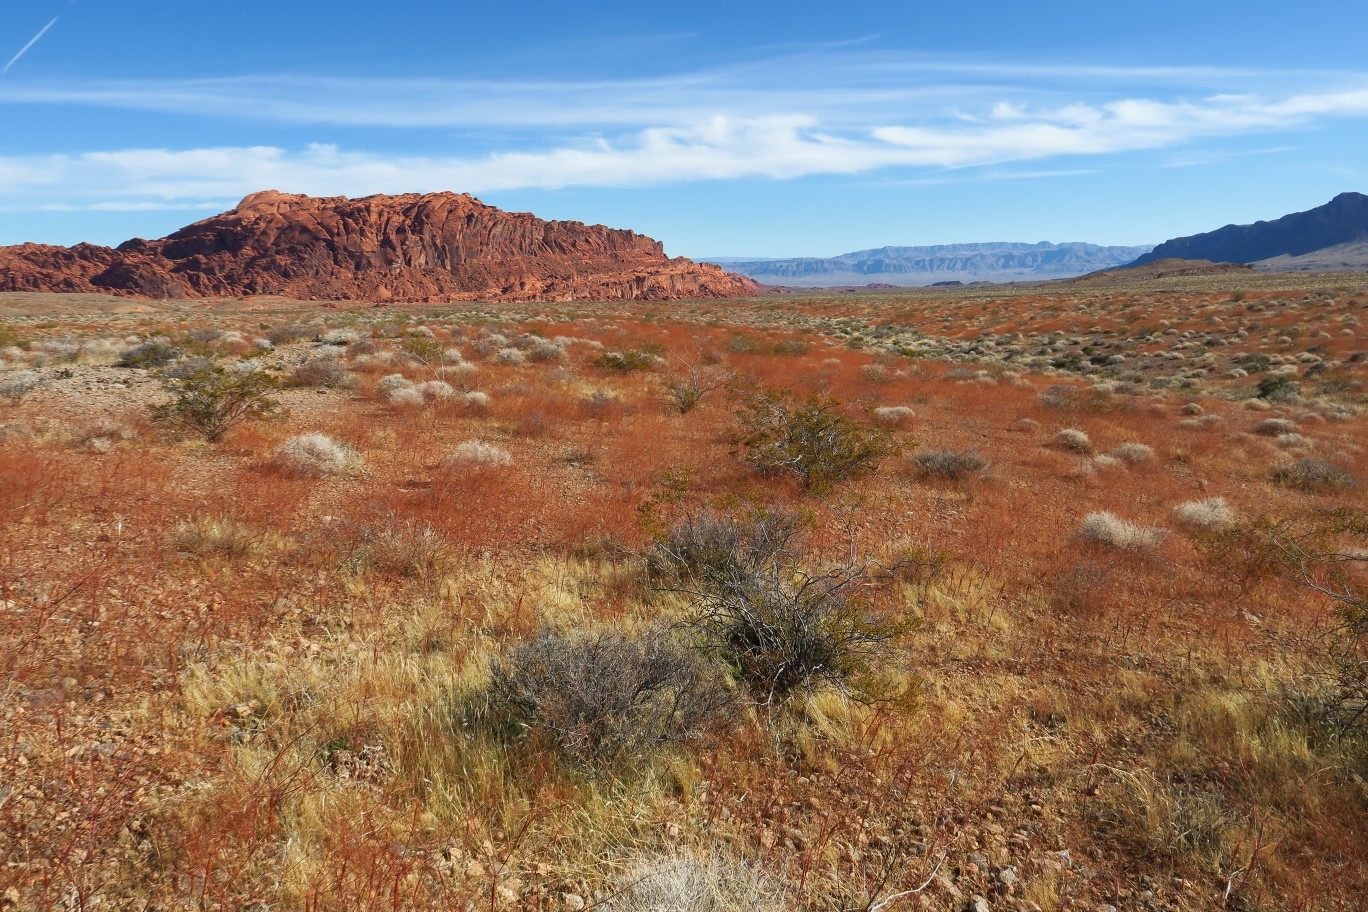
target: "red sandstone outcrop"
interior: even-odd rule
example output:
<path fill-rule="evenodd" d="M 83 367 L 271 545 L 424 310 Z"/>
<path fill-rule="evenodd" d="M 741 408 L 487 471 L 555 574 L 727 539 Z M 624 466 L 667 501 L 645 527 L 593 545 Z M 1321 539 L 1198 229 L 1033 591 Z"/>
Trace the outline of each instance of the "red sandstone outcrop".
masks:
<path fill-rule="evenodd" d="M 232 211 L 198 222 L 157 241 L 131 240 L 114 249 L 82 244 L 69 248 L 30 244 L 0 249 L 0 290 L 104 293 L 155 298 L 274 295 L 304 300 L 358 300 L 405 302 L 577 300 L 656 300 L 753 295 L 759 288 L 752 280 L 682 258 L 666 258 L 661 243 L 629 231 L 562 221 L 545 221 L 527 213 L 506 213 L 465 194 L 442 193 L 389 196 L 318 198 L 267 191 L 248 196 Z"/>

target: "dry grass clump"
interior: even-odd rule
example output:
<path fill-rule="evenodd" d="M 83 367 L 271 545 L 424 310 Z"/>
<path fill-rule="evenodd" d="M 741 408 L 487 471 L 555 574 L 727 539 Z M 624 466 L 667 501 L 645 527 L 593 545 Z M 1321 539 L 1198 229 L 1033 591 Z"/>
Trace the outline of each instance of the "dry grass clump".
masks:
<path fill-rule="evenodd" d="M 1291 420 L 1276 418 L 1269 418 L 1260 421 L 1254 425 L 1253 432 L 1263 436 L 1277 437 L 1284 434 L 1293 433 L 1298 430 L 1298 425 Z"/>
<path fill-rule="evenodd" d="M 1274 444 L 1282 449 L 1299 449 L 1309 447 L 1314 443 L 1312 439 L 1299 433 L 1292 432 L 1280 434 L 1274 439 Z"/>
<path fill-rule="evenodd" d="M 1153 448 L 1144 444 L 1131 442 L 1122 444 L 1114 448 L 1108 455 L 1129 465 L 1135 465 L 1153 460 L 1155 454 Z"/>
<path fill-rule="evenodd" d="M 1065 449 L 1081 453 L 1090 453 L 1092 449 L 1092 442 L 1088 435 L 1081 430 L 1073 428 L 1067 428 L 1059 431 L 1053 439 L 1054 444 Z"/>
<path fill-rule="evenodd" d="M 261 536 L 253 530 L 229 518 L 202 517 L 177 524 L 167 535 L 167 543 L 176 550 L 199 556 L 214 554 L 230 558 L 240 558 L 252 556 L 260 551 L 262 543 Z"/>
<path fill-rule="evenodd" d="M 427 522 L 393 512 L 385 512 L 368 521 L 353 525 L 351 547 L 343 563 L 352 570 L 358 572 L 375 571 L 420 579 L 433 579 L 450 567 L 454 554 L 451 543 Z"/>
<path fill-rule="evenodd" d="M 1350 473 L 1326 460 L 1314 458 L 1304 458 L 1289 464 L 1280 466 L 1273 470 L 1270 477 L 1274 483 L 1280 486 L 1307 492 L 1323 492 L 1353 487 L 1357 482 Z"/>
<path fill-rule="evenodd" d="M 314 358 L 299 365 L 291 374 L 291 380 L 295 385 L 336 389 L 353 389 L 357 382 L 356 377 L 334 358 Z"/>
<path fill-rule="evenodd" d="M 443 461 L 443 465 L 482 468 L 496 468 L 512 465 L 514 461 L 512 454 L 496 445 L 487 443 L 477 439 L 462 441 Z"/>
<path fill-rule="evenodd" d="M 573 764 L 594 771 L 638 767 L 663 748 L 695 742 L 729 714 L 733 698 L 718 676 L 662 629 L 633 638 L 616 632 L 564 634 L 543 630 L 532 640 L 514 648 L 491 668 L 490 694 L 493 705 L 508 713 L 519 727 L 548 739 L 558 753 Z"/>
<path fill-rule="evenodd" d="M 684 852 L 676 850 L 656 857 L 639 859 L 621 880 L 618 892 L 602 904 L 604 908 L 613 912 L 784 912 L 789 908 L 782 883 L 771 870 L 739 860 L 715 849 L 710 852 Z"/>
<path fill-rule="evenodd" d="M 1118 548 L 1130 550 L 1145 550 L 1157 546 L 1168 533 L 1162 528 L 1141 526 L 1125 520 L 1108 511 L 1090 513 L 1079 527 L 1078 534 L 1082 538 Z"/>
<path fill-rule="evenodd" d="M 960 481 L 983 470 L 988 464 L 988 460 L 972 449 L 961 451 L 947 450 L 933 450 L 913 455 L 909 460 L 917 476 L 924 479 L 936 479 L 952 481 Z"/>
<path fill-rule="evenodd" d="M 0 379 L 0 395 L 13 404 L 19 403 L 32 391 L 48 383 L 37 371 L 18 371 Z"/>
<path fill-rule="evenodd" d="M 1182 524 L 1205 530 L 1220 530 L 1230 528 L 1236 521 L 1236 514 L 1224 497 L 1214 497 L 1206 499 L 1184 502 L 1174 508 L 1175 519 Z"/>
<path fill-rule="evenodd" d="M 308 476 L 317 476 L 345 474 L 359 464 L 360 458 L 355 451 L 320 432 L 313 432 L 291 438 L 279 446 L 274 453 L 275 462 L 292 473 Z"/>
<path fill-rule="evenodd" d="M 912 408 L 905 406 L 883 406 L 873 409 L 872 414 L 874 421 L 880 425 L 896 427 L 901 427 L 915 417 L 915 412 Z"/>
<path fill-rule="evenodd" d="M 355 344 L 361 341 L 361 334 L 357 330 L 344 328 L 329 330 L 321 336 L 320 340 L 323 344 L 335 346 L 346 346 Z"/>

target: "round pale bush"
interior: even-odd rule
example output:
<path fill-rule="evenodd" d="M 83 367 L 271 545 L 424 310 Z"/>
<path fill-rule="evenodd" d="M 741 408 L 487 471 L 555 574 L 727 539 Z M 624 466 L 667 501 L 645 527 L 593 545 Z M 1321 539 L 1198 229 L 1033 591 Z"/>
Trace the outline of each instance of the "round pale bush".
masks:
<path fill-rule="evenodd" d="M 1105 470 L 1122 468 L 1125 464 L 1122 460 L 1109 455 L 1100 454 L 1093 457 L 1093 464 L 1095 468 Z"/>
<path fill-rule="evenodd" d="M 324 344 L 342 346 L 354 344 L 360 341 L 361 336 L 356 330 L 348 329 L 335 329 L 329 331 L 322 335 L 321 340 Z"/>
<path fill-rule="evenodd" d="M 451 385 L 442 381 L 433 380 L 422 383 L 416 388 L 424 398 L 440 400 L 453 399 L 456 395 L 456 391 Z"/>
<path fill-rule="evenodd" d="M 473 391 L 465 394 L 465 403 L 467 407 L 473 411 L 479 412 L 483 412 L 489 409 L 491 402 L 489 395 L 483 392 L 477 391 Z"/>
<path fill-rule="evenodd" d="M 1274 441 L 1275 445 L 1284 449 L 1293 449 L 1307 447 L 1312 445 L 1312 440 L 1304 435 L 1293 432 L 1279 434 Z"/>
<path fill-rule="evenodd" d="M 443 353 L 443 361 L 449 364 L 456 365 L 464 362 L 464 355 L 458 347 L 449 347 Z"/>
<path fill-rule="evenodd" d="M 386 400 L 392 405 L 400 407 L 407 407 L 420 406 L 425 402 L 423 393 L 417 386 L 409 385 L 409 386 L 390 389 L 386 393 Z"/>
<path fill-rule="evenodd" d="M 1257 423 L 1254 427 L 1254 432 L 1261 435 L 1275 437 L 1297 431 L 1298 427 L 1296 423 L 1287 419 L 1273 418 L 1268 418 Z"/>
<path fill-rule="evenodd" d="M 1193 402 L 1189 402 L 1180 409 L 1181 414 L 1188 416 L 1200 416 L 1204 414 L 1204 409 L 1200 404 Z"/>
<path fill-rule="evenodd" d="M 34 371 L 21 371 L 10 375 L 0 380 L 0 395 L 12 402 L 18 402 L 35 389 L 46 384 L 44 378 L 38 373 Z"/>
<path fill-rule="evenodd" d="M 525 362 L 526 358 L 522 351 L 511 347 L 506 347 L 499 350 L 495 356 L 495 360 L 500 363 L 509 364 L 521 364 Z"/>
<path fill-rule="evenodd" d="M 394 373 L 381 378 L 377 385 L 377 390 L 383 394 L 387 394 L 395 390 L 406 389 L 411 389 L 415 385 L 402 374 L 398 373 Z"/>
<path fill-rule="evenodd" d="M 1091 513 L 1085 518 L 1078 531 L 1080 537 L 1122 549 L 1133 550 L 1141 550 L 1153 548 L 1165 537 L 1168 531 L 1160 528 L 1142 526 L 1126 521 L 1109 512 L 1103 511 Z"/>
<path fill-rule="evenodd" d="M 1087 434 L 1079 429 L 1068 428 L 1060 431 L 1056 434 L 1054 439 L 1055 443 L 1064 448 L 1077 452 L 1086 453 L 1090 451 L 1092 446 L 1091 441 Z"/>
<path fill-rule="evenodd" d="M 1236 515 L 1223 496 L 1201 500 L 1184 502 L 1175 507 L 1174 514 L 1179 523 L 1201 529 L 1214 530 L 1228 528 L 1236 522 Z"/>
<path fill-rule="evenodd" d="M 1120 445 L 1113 449 L 1109 455 L 1126 463 L 1132 465 L 1149 461 L 1154 458 L 1154 450 L 1146 444 L 1131 442 Z"/>
<path fill-rule="evenodd" d="M 327 475 L 345 473 L 357 460 L 357 454 L 348 447 L 333 440 L 325 434 L 315 432 L 290 438 L 274 451 L 277 462 L 288 469 L 302 475 Z"/>
<path fill-rule="evenodd" d="M 475 363 L 464 361 L 439 367 L 440 376 L 453 379 L 459 382 L 464 382 L 478 372 L 479 368 Z"/>
<path fill-rule="evenodd" d="M 479 440 L 468 440 L 458 445 L 444 462 L 448 465 L 459 465 L 488 468 L 512 465 L 513 459 L 511 454 L 499 447 Z"/>
<path fill-rule="evenodd" d="M 872 415 L 876 423 L 891 426 L 899 425 L 915 417 L 914 409 L 904 406 L 886 406 L 874 408 Z"/>

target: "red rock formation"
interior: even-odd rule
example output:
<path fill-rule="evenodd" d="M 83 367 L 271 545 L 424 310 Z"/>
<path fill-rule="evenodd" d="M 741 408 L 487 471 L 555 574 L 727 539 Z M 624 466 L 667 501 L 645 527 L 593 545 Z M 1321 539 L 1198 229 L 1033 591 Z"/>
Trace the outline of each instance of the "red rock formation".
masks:
<path fill-rule="evenodd" d="M 752 280 L 682 258 L 666 258 L 661 243 L 629 231 L 571 222 L 543 221 L 528 213 L 506 213 L 467 195 L 445 193 L 349 198 L 313 198 L 267 191 L 250 195 L 232 211 L 201 221 L 157 241 L 135 239 L 112 249 L 84 244 L 69 248 L 30 244 L 0 249 L 0 290 L 23 291 L 98 292 L 153 298 L 276 295 L 305 300 L 362 300 L 404 302 L 578 300 L 657 300 L 750 295 L 759 288 Z"/>

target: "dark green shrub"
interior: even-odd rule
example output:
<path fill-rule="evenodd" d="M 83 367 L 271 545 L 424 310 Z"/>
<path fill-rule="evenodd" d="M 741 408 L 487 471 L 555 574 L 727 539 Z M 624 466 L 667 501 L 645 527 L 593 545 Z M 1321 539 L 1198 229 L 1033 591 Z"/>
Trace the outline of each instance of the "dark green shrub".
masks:
<path fill-rule="evenodd" d="M 1300 385 L 1288 376 L 1280 375 L 1262 377 L 1257 383 L 1257 397 L 1263 399 L 1274 401 L 1286 401 L 1296 399 L 1300 394 Z"/>
<path fill-rule="evenodd" d="M 220 439 L 229 429 L 247 420 L 274 417 L 283 411 L 282 406 L 270 395 L 280 387 L 274 378 L 261 371 L 230 372 L 216 366 L 202 367 L 185 377 L 163 377 L 163 384 L 172 395 L 172 400 L 154 409 L 154 417 L 158 420 L 186 431 L 199 434 L 211 441 Z"/>
<path fill-rule="evenodd" d="M 882 458 L 897 449 L 889 432 L 860 424 L 840 414 L 840 402 L 816 394 L 803 398 L 788 390 L 762 390 L 744 395 L 736 414 L 740 429 L 739 439 L 740 453 L 745 462 L 763 474 L 793 477 L 805 488 L 820 490 L 839 482 L 874 472 Z"/>

